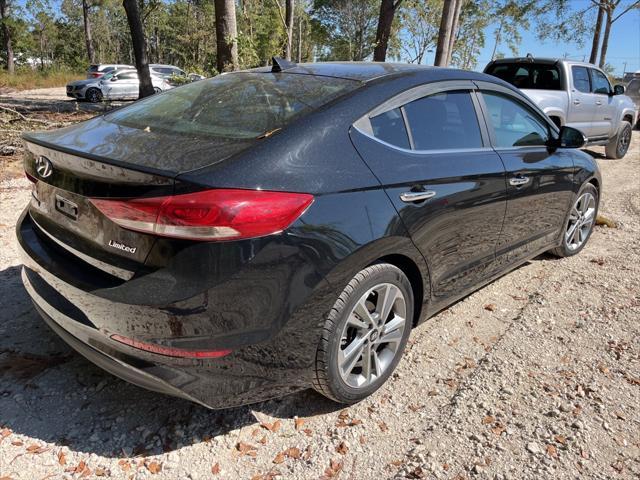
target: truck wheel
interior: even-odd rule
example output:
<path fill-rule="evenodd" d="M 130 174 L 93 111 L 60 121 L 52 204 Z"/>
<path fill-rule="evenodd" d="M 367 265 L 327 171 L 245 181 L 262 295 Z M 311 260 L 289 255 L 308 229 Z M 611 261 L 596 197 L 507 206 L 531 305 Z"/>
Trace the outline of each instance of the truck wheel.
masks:
<path fill-rule="evenodd" d="M 612 159 L 620 159 L 624 157 L 629 147 L 631 139 L 632 129 L 631 124 L 624 120 L 616 136 L 611 139 L 610 143 L 606 145 L 605 150 L 606 157 Z"/>

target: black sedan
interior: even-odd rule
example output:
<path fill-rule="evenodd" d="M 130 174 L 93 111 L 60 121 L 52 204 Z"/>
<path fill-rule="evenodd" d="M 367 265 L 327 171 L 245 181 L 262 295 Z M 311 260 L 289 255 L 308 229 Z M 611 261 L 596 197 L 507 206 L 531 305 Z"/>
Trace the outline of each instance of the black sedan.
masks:
<path fill-rule="evenodd" d="M 384 384 L 399 361 L 412 328 L 441 309 L 544 251 L 570 257 L 585 247 L 596 218 L 602 181 L 594 160 L 579 149 L 585 136 L 571 128 L 558 129 L 527 97 L 496 77 L 452 69 L 376 63 L 325 63 L 296 65 L 276 61 L 274 67 L 224 74 L 145 99 L 121 109 L 60 130 L 26 134 L 26 174 L 33 183 L 33 196 L 16 229 L 24 257 L 23 282 L 38 311 L 51 328 L 76 350 L 109 372 L 140 386 L 218 408 L 255 402 L 311 387 L 339 402 L 356 403 Z"/>

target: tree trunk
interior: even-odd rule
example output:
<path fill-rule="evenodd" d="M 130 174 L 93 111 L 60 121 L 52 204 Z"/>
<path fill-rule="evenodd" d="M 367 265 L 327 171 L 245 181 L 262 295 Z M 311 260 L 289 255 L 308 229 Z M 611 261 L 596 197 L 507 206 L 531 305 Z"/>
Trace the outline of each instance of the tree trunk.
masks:
<path fill-rule="evenodd" d="M 605 27 L 600 54 L 599 64 L 598 64 L 600 68 L 603 68 L 605 64 L 609 38 L 610 33 L 612 24 L 612 12 L 610 7 L 606 9 L 606 16 Z"/>
<path fill-rule="evenodd" d="M 302 55 L 303 39 L 302 35 L 303 29 L 303 19 L 300 15 L 298 29 L 297 62 L 300 63 L 302 62 Z"/>
<path fill-rule="evenodd" d="M 444 0 L 440 25 L 434 63 L 435 66 L 445 66 L 447 65 L 449 41 L 454 18 L 455 0 Z"/>
<path fill-rule="evenodd" d="M 7 70 L 9 74 L 14 74 L 15 69 L 14 62 L 14 55 L 11 37 L 11 32 L 6 22 L 8 18 L 8 9 L 7 0 L 0 0 L 0 22 L 2 27 L 2 31 L 4 42 L 3 46 L 6 54 L 7 66 Z"/>
<path fill-rule="evenodd" d="M 137 0 L 123 0 L 123 5 L 126 12 L 128 22 L 131 33 L 132 46 L 135 59 L 135 63 L 138 74 L 139 82 L 139 99 L 154 94 L 154 88 L 151 80 L 146 49 L 145 47 L 146 43 Z"/>
<path fill-rule="evenodd" d="M 95 64 L 95 53 L 92 38 L 91 25 L 89 17 L 89 9 L 88 0 L 82 0 L 83 19 L 84 25 L 85 40 L 86 44 L 88 58 L 90 64 Z"/>
<path fill-rule="evenodd" d="M 464 1 L 465 0 L 455 0 L 454 15 L 451 32 L 450 34 L 448 48 L 448 54 L 446 64 L 447 66 L 451 64 L 451 62 L 455 44 L 461 11 Z"/>
<path fill-rule="evenodd" d="M 285 0 L 285 25 L 287 33 L 287 41 L 285 49 L 285 59 L 291 62 L 292 54 L 293 33 L 294 9 L 294 0 Z"/>
<path fill-rule="evenodd" d="M 234 0 L 215 0 L 215 17 L 216 29 L 217 51 L 217 70 L 221 73 L 238 69 L 237 25 L 236 27 L 235 3 Z"/>
<path fill-rule="evenodd" d="M 384 62 L 386 59 L 386 55 L 393 22 L 395 13 L 401 2 L 401 0 L 382 0 L 381 3 L 377 29 L 373 60 L 375 61 Z"/>
<path fill-rule="evenodd" d="M 597 18 L 593 35 L 592 46 L 589 61 L 589 63 L 595 64 L 597 59 L 598 53 L 598 49 L 600 40 L 601 30 L 604 12 L 603 4 L 600 1 Z"/>

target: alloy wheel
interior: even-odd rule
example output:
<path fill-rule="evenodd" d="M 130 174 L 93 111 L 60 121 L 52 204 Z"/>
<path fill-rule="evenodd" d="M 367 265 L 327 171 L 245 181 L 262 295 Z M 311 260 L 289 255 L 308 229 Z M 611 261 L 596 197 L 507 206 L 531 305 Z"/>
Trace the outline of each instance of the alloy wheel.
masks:
<path fill-rule="evenodd" d="M 338 355 L 338 369 L 343 381 L 352 388 L 365 388 L 372 384 L 389 368 L 400 348 L 406 323 L 407 307 L 405 297 L 398 287 L 389 283 L 382 283 L 368 290 L 357 302 L 350 313 L 342 331 Z"/>
<path fill-rule="evenodd" d="M 595 220 L 596 202 L 594 195 L 590 192 L 586 192 L 577 199 L 571 210 L 565 234 L 565 240 L 567 248 L 572 251 L 580 248 L 586 240 L 589 234 Z"/>

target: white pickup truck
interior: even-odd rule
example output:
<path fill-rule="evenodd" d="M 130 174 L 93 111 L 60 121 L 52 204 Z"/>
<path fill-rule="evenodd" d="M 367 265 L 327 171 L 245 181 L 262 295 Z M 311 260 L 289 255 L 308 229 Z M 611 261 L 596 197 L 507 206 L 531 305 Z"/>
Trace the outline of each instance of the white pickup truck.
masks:
<path fill-rule="evenodd" d="M 564 60 L 527 57 L 521 58 L 508 58 L 492 61 L 485 68 L 484 72 L 505 80 L 520 89 L 542 109 L 558 127 L 566 125 L 576 128 L 583 132 L 590 145 L 604 145 L 607 158 L 621 159 L 627 152 L 631 138 L 632 126 L 636 124 L 638 113 L 638 108 L 629 97 L 625 96 L 625 86 L 617 85 L 613 88 L 604 72 L 592 64 Z"/>

